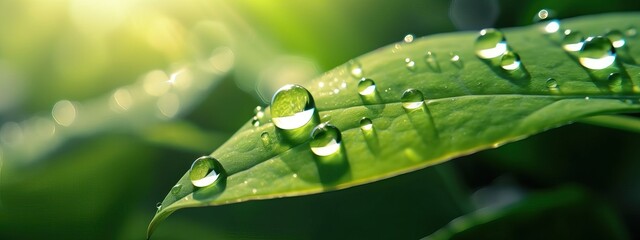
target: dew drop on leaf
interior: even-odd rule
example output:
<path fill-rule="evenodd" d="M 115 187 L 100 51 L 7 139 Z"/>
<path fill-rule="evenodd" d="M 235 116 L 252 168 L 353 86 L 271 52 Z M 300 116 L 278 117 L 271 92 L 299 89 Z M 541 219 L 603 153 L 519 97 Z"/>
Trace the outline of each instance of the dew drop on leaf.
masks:
<path fill-rule="evenodd" d="M 271 109 L 272 121 L 278 128 L 288 130 L 300 128 L 310 121 L 316 113 L 315 108 L 315 104 L 312 95 L 303 87 L 298 85 L 290 84 L 279 89 L 273 96 L 271 104 Z"/>
<path fill-rule="evenodd" d="M 178 195 L 180 192 L 182 188 L 182 185 L 181 184 L 178 184 L 174 185 L 171 189 L 171 194 L 176 195 Z"/>
<path fill-rule="evenodd" d="M 509 71 L 513 71 L 517 70 L 521 67 L 521 63 L 520 58 L 518 54 L 513 52 L 507 52 L 502 56 L 501 61 L 501 65 L 502 69 Z"/>
<path fill-rule="evenodd" d="M 462 68 L 463 66 L 462 58 L 457 54 L 452 52 L 451 54 L 450 52 L 450 61 L 452 64 L 453 65 L 458 68 Z"/>
<path fill-rule="evenodd" d="M 401 99 L 402 105 L 406 110 L 413 110 L 418 108 L 422 106 L 423 104 L 424 98 L 422 92 L 416 89 L 407 89 L 407 90 L 403 92 Z"/>
<path fill-rule="evenodd" d="M 575 52 L 579 51 L 582 47 L 584 43 L 584 38 L 581 32 L 578 31 L 566 30 L 564 32 L 565 35 L 562 41 L 562 46 L 565 51 L 571 52 Z"/>
<path fill-rule="evenodd" d="M 546 82 L 546 86 L 551 90 L 557 90 L 558 86 L 557 81 L 553 78 L 548 78 Z"/>
<path fill-rule="evenodd" d="M 221 165 L 215 158 L 208 156 L 204 156 L 195 160 L 192 165 L 189 172 L 189 178 L 194 186 L 199 187 L 205 187 L 210 186 L 220 179 L 224 172 Z"/>
<path fill-rule="evenodd" d="M 264 112 L 262 107 L 260 106 L 256 106 L 256 108 L 254 110 L 255 117 L 259 118 L 257 119 L 262 119 L 264 116 Z"/>
<path fill-rule="evenodd" d="M 411 34 L 407 34 L 404 38 L 405 39 L 403 39 L 405 43 L 409 43 L 413 42 L 414 38 L 415 37 Z"/>
<path fill-rule="evenodd" d="M 157 202 L 156 205 L 156 209 L 159 211 L 162 207 L 162 203 L 161 202 Z"/>
<path fill-rule="evenodd" d="M 266 146 L 270 145 L 270 136 L 268 132 L 262 132 L 260 138 L 261 136 L 261 140 L 264 146 Z"/>
<path fill-rule="evenodd" d="M 360 120 L 360 127 L 363 132 L 369 132 L 373 130 L 373 124 L 371 120 L 371 119 L 364 117 Z"/>
<path fill-rule="evenodd" d="M 617 49 L 624 47 L 626 43 L 625 37 L 624 37 L 623 33 L 618 30 L 610 30 L 606 35 L 606 37 L 610 40 L 613 47 Z"/>
<path fill-rule="evenodd" d="M 312 152 L 318 156 L 329 156 L 338 153 L 341 147 L 342 142 L 340 130 L 334 126 L 328 123 L 320 124 L 314 128 L 311 134 L 311 140 L 309 144 Z"/>
<path fill-rule="evenodd" d="M 251 124 L 255 127 L 261 126 L 260 125 L 260 121 L 258 117 L 256 116 L 254 116 L 251 121 Z"/>
<path fill-rule="evenodd" d="M 411 71 L 415 71 L 416 69 L 416 63 L 412 60 L 409 58 L 405 58 L 405 65 L 407 69 Z"/>
<path fill-rule="evenodd" d="M 362 78 L 363 74 L 363 71 L 362 66 L 360 62 L 356 60 L 352 60 L 347 63 L 347 67 L 349 72 L 354 78 L 358 79 Z"/>
<path fill-rule="evenodd" d="M 503 33 L 501 31 L 494 29 L 490 28 L 488 29 L 484 29 L 480 31 L 480 34 L 476 40 L 475 45 L 475 51 L 477 56 L 482 59 L 491 59 L 499 57 L 506 53 L 507 49 L 507 43 Z"/>
<path fill-rule="evenodd" d="M 437 61 L 435 54 L 428 50 L 424 57 L 424 60 L 427 65 L 432 71 L 436 72 L 440 72 L 440 67 L 438 62 Z"/>
<path fill-rule="evenodd" d="M 364 78 L 360 80 L 358 84 L 358 93 L 362 96 L 370 96 L 374 94 L 375 94 L 376 87 L 375 83 L 372 79 Z"/>
<path fill-rule="evenodd" d="M 579 61 L 581 65 L 589 69 L 598 70 L 606 68 L 613 65 L 615 61 L 616 57 L 615 51 L 609 39 L 601 36 L 591 37 L 586 40 L 579 53 Z"/>
<path fill-rule="evenodd" d="M 633 26 L 629 26 L 625 31 L 626 36 L 629 37 L 633 38 L 637 36 L 637 29 Z"/>

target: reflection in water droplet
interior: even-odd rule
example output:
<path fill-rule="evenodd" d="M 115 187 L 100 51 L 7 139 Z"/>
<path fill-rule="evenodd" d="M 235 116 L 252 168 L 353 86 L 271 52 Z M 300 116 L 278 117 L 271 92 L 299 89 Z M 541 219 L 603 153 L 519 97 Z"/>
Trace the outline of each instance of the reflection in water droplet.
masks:
<path fill-rule="evenodd" d="M 177 95 L 172 93 L 169 93 L 162 96 L 158 99 L 157 104 L 156 104 L 160 112 L 163 116 L 168 118 L 172 118 L 176 116 L 180 109 L 180 101 Z"/>
<path fill-rule="evenodd" d="M 518 54 L 513 52 L 508 52 L 502 56 L 501 63 L 501 67 L 505 70 L 510 71 L 514 71 L 520 68 L 521 67 L 521 63 L 520 58 Z"/>
<path fill-rule="evenodd" d="M 424 60 L 427 65 L 432 71 L 436 72 L 440 72 L 440 67 L 438 62 L 437 61 L 435 54 L 428 50 L 424 57 Z"/>
<path fill-rule="evenodd" d="M 362 96 L 370 96 L 374 94 L 375 94 L 376 88 L 375 82 L 372 79 L 364 78 L 360 80 L 358 84 L 358 93 Z"/>
<path fill-rule="evenodd" d="M 362 78 L 363 74 L 363 71 L 362 66 L 359 61 L 355 60 L 352 60 L 347 63 L 347 67 L 349 72 L 354 78 L 358 79 Z"/>
<path fill-rule="evenodd" d="M 363 132 L 367 132 L 372 131 L 373 127 L 373 125 L 371 119 L 364 117 L 363 117 L 360 122 L 360 127 Z"/>
<path fill-rule="evenodd" d="M 310 121 L 316 113 L 315 110 L 315 104 L 312 96 L 304 87 L 297 85 L 290 84 L 282 87 L 273 96 L 271 104 L 271 109 L 272 121 L 278 128 L 287 130 L 300 128 Z"/>
<path fill-rule="evenodd" d="M 621 48 L 625 46 L 626 42 L 625 38 L 623 34 L 623 33 L 618 30 L 610 30 L 606 35 L 606 37 L 610 40 L 613 47 L 616 48 Z"/>
<path fill-rule="evenodd" d="M 591 37 L 586 40 L 582 48 L 579 53 L 579 62 L 585 67 L 593 70 L 597 70 L 606 68 L 613 65 L 615 61 L 616 57 L 615 51 L 609 39 L 601 36 Z"/>
<path fill-rule="evenodd" d="M 224 174 L 224 170 L 220 164 L 215 158 L 208 156 L 204 156 L 195 160 L 192 165 L 189 172 L 189 178 L 194 186 L 199 187 L 205 187 L 210 186 L 216 182 Z"/>
<path fill-rule="evenodd" d="M 261 140 L 263 144 L 263 146 L 267 147 L 266 146 L 270 145 L 270 136 L 268 132 L 262 132 L 260 138 L 261 136 Z"/>
<path fill-rule="evenodd" d="M 60 125 L 65 127 L 69 126 L 74 122 L 76 118 L 77 112 L 76 106 L 71 102 L 67 100 L 62 100 L 57 102 L 54 106 L 52 110 L 52 115 L 55 121 Z"/>
<path fill-rule="evenodd" d="M 341 133 L 339 129 L 332 125 L 327 123 L 323 123 L 315 127 L 312 132 L 311 135 L 310 147 L 313 153 L 318 156 L 327 156 L 335 154 L 339 152 L 341 145 Z"/>
<path fill-rule="evenodd" d="M 548 78 L 546 82 L 546 86 L 551 90 L 557 90 L 558 86 L 557 81 L 553 78 Z"/>
<path fill-rule="evenodd" d="M 407 89 L 407 90 L 403 92 L 401 99 L 402 105 L 406 110 L 411 110 L 416 109 L 422 106 L 423 104 L 424 98 L 422 92 L 416 89 Z"/>
<path fill-rule="evenodd" d="M 452 52 L 451 54 L 450 52 L 451 59 L 450 57 L 450 62 L 455 66 L 458 68 L 462 68 L 463 66 L 462 58 L 459 55 Z"/>
<path fill-rule="evenodd" d="M 411 71 L 415 71 L 416 69 L 416 65 L 414 61 L 409 58 L 405 58 L 405 65 L 407 69 Z"/>
<path fill-rule="evenodd" d="M 637 29 L 633 26 L 629 26 L 625 31 L 626 36 L 629 37 L 633 38 L 637 36 Z"/>
<path fill-rule="evenodd" d="M 406 43 L 410 43 L 413 42 L 414 38 L 415 37 L 411 34 L 407 34 L 404 38 L 404 42 Z"/>
<path fill-rule="evenodd" d="M 133 99 L 130 93 L 127 89 L 121 88 L 117 90 L 116 90 L 113 95 L 113 100 L 120 109 L 125 111 L 129 109 L 130 109 L 133 104 Z"/>
<path fill-rule="evenodd" d="M 564 38 L 562 41 L 562 46 L 566 51 L 573 52 L 579 51 L 582 47 L 584 43 L 584 38 L 581 32 L 577 31 L 567 30 L 565 30 L 564 34 L 565 34 Z"/>
<path fill-rule="evenodd" d="M 180 192 L 182 188 L 182 185 L 181 184 L 177 184 L 173 186 L 171 190 L 171 194 L 176 195 L 178 195 Z"/>
<path fill-rule="evenodd" d="M 498 30 L 490 28 L 491 29 L 484 29 L 480 31 L 480 34 L 475 43 L 475 51 L 477 56 L 482 59 L 492 59 L 500 56 L 504 54 L 507 50 L 507 43 L 503 33 Z"/>

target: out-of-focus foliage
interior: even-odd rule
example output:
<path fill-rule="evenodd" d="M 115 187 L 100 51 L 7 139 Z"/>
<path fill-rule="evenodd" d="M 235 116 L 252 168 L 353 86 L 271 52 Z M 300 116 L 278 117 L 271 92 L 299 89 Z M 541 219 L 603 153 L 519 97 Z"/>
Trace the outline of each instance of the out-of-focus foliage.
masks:
<path fill-rule="evenodd" d="M 470 1 L 456 1 L 462 8 L 450 11 L 451 1 L 335 1 L 311 2 L 286 1 L 274 2 L 246 1 L 160 1 L 10 0 L 0 2 L 0 239 L 144 239 L 147 224 L 155 212 L 154 206 L 197 157 L 209 153 L 250 118 L 254 107 L 267 99 L 280 85 L 307 79 L 378 47 L 400 40 L 408 32 L 417 36 L 457 30 L 448 13 L 479 10 L 465 7 Z M 543 192 L 571 183 L 591 193 L 579 197 L 599 199 L 597 205 L 610 206 L 595 214 L 604 214 L 624 232 L 630 231 L 633 237 L 639 234 L 630 224 L 638 221 L 640 194 L 638 137 L 628 133 L 582 125 L 575 125 L 422 171 L 343 191 L 305 197 L 247 203 L 178 213 L 154 234 L 154 239 L 227 238 L 249 237 L 270 238 L 364 238 L 371 236 L 394 238 L 419 238 L 432 233 L 455 218 L 482 206 L 482 189 L 494 187 L 504 179 L 516 193 Z M 481 1 L 496 9 L 494 27 L 529 25 L 533 14 L 543 7 L 554 9 L 559 18 L 604 12 L 633 10 L 634 1 Z M 175 73 L 180 73 L 172 84 L 163 84 Z"/>

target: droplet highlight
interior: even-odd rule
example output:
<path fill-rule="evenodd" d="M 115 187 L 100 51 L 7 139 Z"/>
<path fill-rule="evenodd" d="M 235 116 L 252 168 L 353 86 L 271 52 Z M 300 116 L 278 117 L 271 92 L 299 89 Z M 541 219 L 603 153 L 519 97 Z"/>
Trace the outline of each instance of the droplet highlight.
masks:
<path fill-rule="evenodd" d="M 419 108 L 423 105 L 424 101 L 424 98 L 422 92 L 416 89 L 407 89 L 407 90 L 403 92 L 401 99 L 402 105 L 406 110 L 413 110 Z"/>
<path fill-rule="evenodd" d="M 407 34 L 403 39 L 404 42 L 407 43 L 412 43 L 414 40 L 414 36 L 411 34 Z"/>
<path fill-rule="evenodd" d="M 490 28 L 488 29 L 484 29 L 480 31 L 480 34 L 475 43 L 475 51 L 477 56 L 482 59 L 493 59 L 501 56 L 507 52 L 507 43 L 505 38 L 502 32 L 495 29 Z"/>
<path fill-rule="evenodd" d="M 553 78 L 548 78 L 546 82 L 546 85 L 548 89 L 552 90 L 556 90 L 558 89 L 558 85 L 556 80 Z"/>
<path fill-rule="evenodd" d="M 431 70 L 435 72 L 439 72 L 441 71 L 440 68 L 438 61 L 437 63 L 436 55 L 430 51 L 427 51 L 427 52 L 424 57 L 424 60 L 427 65 Z"/>
<path fill-rule="evenodd" d="M 450 60 L 451 64 L 460 69 L 463 68 L 463 62 L 461 57 L 457 54 L 452 52 L 451 54 L 450 52 Z"/>
<path fill-rule="evenodd" d="M 360 124 L 360 128 L 363 132 L 367 132 L 372 131 L 373 127 L 373 123 L 372 123 L 371 119 L 364 117 L 360 120 L 359 126 Z"/>
<path fill-rule="evenodd" d="M 340 150 L 342 142 L 340 130 L 334 126 L 328 123 L 320 124 L 313 129 L 311 136 L 310 147 L 313 153 L 318 156 L 329 156 L 335 154 L 337 154 Z"/>
<path fill-rule="evenodd" d="M 352 60 L 348 62 L 347 65 L 348 70 L 352 77 L 359 79 L 363 77 L 363 71 L 362 66 L 360 62 L 356 60 Z"/>
<path fill-rule="evenodd" d="M 271 109 L 272 121 L 278 128 L 288 130 L 300 128 L 306 124 L 317 114 L 315 110 L 315 104 L 312 95 L 303 87 L 298 85 L 290 84 L 279 89 L 273 96 L 271 104 Z"/>
<path fill-rule="evenodd" d="M 206 187 L 212 185 L 219 180 L 224 173 L 222 166 L 215 158 L 208 156 L 204 156 L 199 158 L 194 161 L 189 172 L 189 177 L 193 185 L 197 187 Z"/>
<path fill-rule="evenodd" d="M 565 35 L 561 44 L 564 50 L 570 52 L 575 52 L 580 51 L 584 43 L 584 38 L 581 32 L 577 31 L 567 30 L 566 29 L 564 33 Z"/>
<path fill-rule="evenodd" d="M 358 84 L 358 93 L 362 96 L 372 96 L 374 93 L 375 95 L 376 87 L 375 83 L 372 79 L 364 78 L 360 80 Z"/>
<path fill-rule="evenodd" d="M 405 58 L 405 65 L 407 69 L 411 71 L 415 71 L 416 69 L 416 63 L 412 60 L 409 58 Z"/>
<path fill-rule="evenodd" d="M 616 59 L 616 54 L 611 42 L 608 38 L 598 36 L 596 37 L 591 37 L 586 40 L 582 48 L 579 53 L 579 61 L 581 65 L 589 69 L 596 70 L 604 69 L 613 65 Z"/>
<path fill-rule="evenodd" d="M 518 54 L 513 52 L 507 52 L 507 53 L 503 55 L 501 61 L 501 65 L 502 69 L 509 71 L 514 71 L 520 68 L 521 67 L 521 63 L 520 58 Z"/>
<path fill-rule="evenodd" d="M 606 37 L 610 40 L 613 47 L 617 49 L 625 47 L 626 43 L 626 40 L 622 32 L 618 30 L 610 30 L 606 35 Z"/>

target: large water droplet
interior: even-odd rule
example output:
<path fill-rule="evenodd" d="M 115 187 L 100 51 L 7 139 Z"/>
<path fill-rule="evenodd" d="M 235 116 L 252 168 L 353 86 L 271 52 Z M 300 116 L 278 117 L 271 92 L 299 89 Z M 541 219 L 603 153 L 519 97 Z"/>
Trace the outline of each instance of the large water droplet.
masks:
<path fill-rule="evenodd" d="M 372 79 L 364 78 L 360 80 L 358 84 L 358 93 L 362 96 L 370 96 L 374 94 L 375 94 L 376 88 L 375 82 Z"/>
<path fill-rule="evenodd" d="M 360 127 L 363 132 L 367 132 L 372 131 L 373 127 L 373 123 L 372 123 L 371 119 L 364 117 L 360 120 Z"/>
<path fill-rule="evenodd" d="M 214 158 L 209 156 L 204 156 L 195 160 L 192 165 L 189 173 L 189 177 L 193 185 L 197 187 L 205 187 L 210 186 L 220 179 L 224 173 L 224 169 L 222 169 L 222 165 Z"/>
<path fill-rule="evenodd" d="M 606 37 L 610 40 L 613 47 L 617 49 L 620 48 L 624 47 L 626 45 L 626 41 L 624 36 L 622 32 L 618 30 L 610 30 L 606 35 Z"/>
<path fill-rule="evenodd" d="M 335 154 L 339 152 L 341 147 L 341 133 L 339 129 L 332 125 L 327 123 L 323 123 L 315 127 L 312 132 L 311 135 L 310 147 L 313 153 L 318 156 L 327 156 Z"/>
<path fill-rule="evenodd" d="M 407 89 L 407 90 L 403 92 L 401 99 L 402 105 L 406 110 L 411 110 L 416 109 L 422 106 L 423 104 L 424 98 L 422 92 L 416 89 Z"/>
<path fill-rule="evenodd" d="M 259 127 L 260 125 L 260 121 L 257 116 L 254 116 L 251 121 L 251 124 L 255 127 Z"/>
<path fill-rule="evenodd" d="M 405 43 L 409 43 L 413 42 L 414 38 L 415 37 L 411 34 L 407 34 L 404 38 L 405 39 L 403 39 Z"/>
<path fill-rule="evenodd" d="M 521 67 L 521 63 L 520 58 L 518 54 L 513 52 L 508 52 L 502 56 L 501 61 L 501 67 L 505 70 L 509 71 L 513 71 L 517 70 Z"/>
<path fill-rule="evenodd" d="M 171 190 L 171 194 L 176 195 L 178 195 L 180 192 L 182 188 L 182 185 L 181 184 L 177 184 L 173 186 Z"/>
<path fill-rule="evenodd" d="M 574 52 L 579 51 L 582 47 L 584 43 L 584 38 L 581 32 L 577 31 L 567 30 L 565 30 L 564 34 L 565 34 L 564 38 L 562 41 L 562 45 L 563 49 L 570 52 Z"/>
<path fill-rule="evenodd" d="M 412 60 L 409 58 L 405 58 L 405 65 L 407 69 L 411 71 L 415 71 L 416 69 L 416 63 Z"/>
<path fill-rule="evenodd" d="M 615 61 L 616 57 L 615 51 L 609 39 L 601 36 L 591 37 L 586 40 L 582 48 L 579 53 L 579 61 L 581 65 L 587 68 L 594 70 L 598 70 L 606 68 L 613 65 Z"/>
<path fill-rule="evenodd" d="M 480 34 L 475 43 L 475 51 L 477 56 L 482 59 L 492 59 L 500 56 L 507 52 L 507 43 L 503 33 L 498 30 L 490 28 L 491 29 L 484 29 L 480 31 Z"/>
<path fill-rule="evenodd" d="M 271 109 L 272 121 L 278 128 L 287 130 L 300 128 L 310 121 L 316 113 L 315 110 L 315 104 L 312 96 L 304 87 L 297 85 L 289 84 L 279 89 L 273 96 L 271 104 Z"/>
<path fill-rule="evenodd" d="M 435 54 L 428 50 L 424 57 L 424 60 L 427 65 L 432 71 L 436 72 L 440 72 L 440 67 L 438 62 L 437 61 Z"/>
<path fill-rule="evenodd" d="M 358 79 L 362 78 L 363 74 L 363 71 L 362 66 L 360 62 L 356 60 L 352 60 L 347 63 L 347 67 L 349 72 L 353 77 Z"/>

